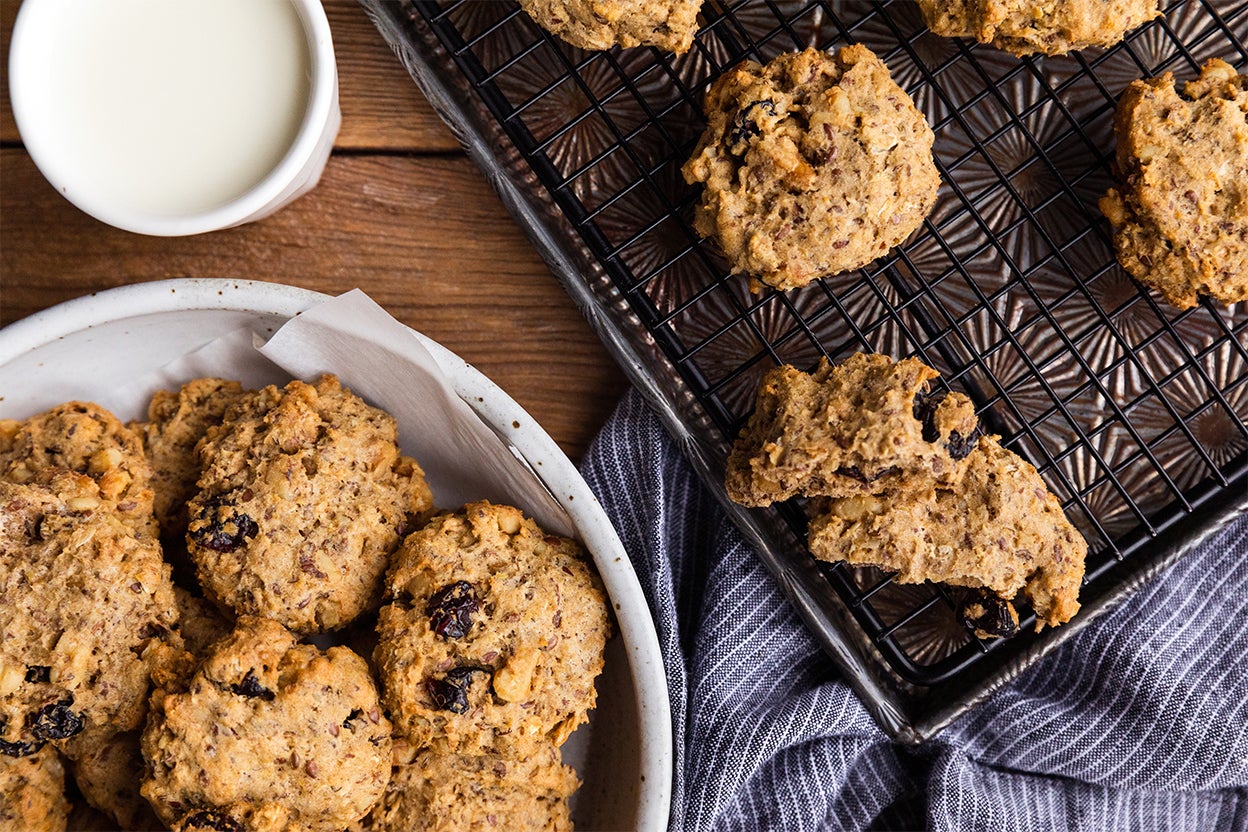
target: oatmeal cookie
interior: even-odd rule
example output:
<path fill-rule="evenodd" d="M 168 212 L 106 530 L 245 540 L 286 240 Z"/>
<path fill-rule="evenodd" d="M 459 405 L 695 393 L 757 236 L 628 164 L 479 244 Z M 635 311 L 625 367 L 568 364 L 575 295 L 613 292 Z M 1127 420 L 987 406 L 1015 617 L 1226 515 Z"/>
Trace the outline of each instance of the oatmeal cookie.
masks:
<path fill-rule="evenodd" d="M 990 44 L 1018 56 L 1036 54 L 1061 55 L 1093 46 L 1109 46 L 1122 40 L 1127 33 L 1160 15 L 1158 0 L 917 0 L 925 21 L 933 33 L 945 37 L 964 37 Z"/>
<path fill-rule="evenodd" d="M 201 462 L 194 449 L 210 427 L 220 425 L 229 406 L 240 400 L 246 391 L 239 383 L 215 378 L 198 378 L 186 383 L 177 391 L 157 391 L 149 404 L 147 422 L 130 425 L 142 440 L 153 472 L 154 512 L 162 534 L 167 537 L 184 535 L 188 521 L 186 503 L 196 494 L 196 484 L 201 472 Z"/>
<path fill-rule="evenodd" d="M 363 660 L 347 648 L 333 647 L 326 651 L 297 643 L 296 637 L 275 621 L 243 615 L 229 638 L 218 642 L 182 690 L 154 694 L 151 714 L 142 737 L 142 751 L 150 769 L 141 789 L 164 823 L 189 822 L 187 815 L 207 809 L 270 817 L 280 816 L 311 830 L 341 830 L 366 814 L 382 794 L 391 768 L 391 727 L 380 708 L 376 688 Z"/>
<path fill-rule="evenodd" d="M 755 410 L 735 444 L 727 464 L 726 487 L 731 499 L 746 506 L 763 506 L 799 495 L 843 496 L 895 487 L 905 476 L 919 472 L 946 482 L 959 476 L 963 461 L 976 446 L 979 433 L 973 402 L 957 392 L 941 396 L 927 393 L 928 384 L 940 374 L 915 358 L 894 361 L 884 355 L 856 353 L 836 367 L 823 360 L 812 375 L 787 365 L 775 368 L 765 375 L 759 388 Z"/>
<path fill-rule="evenodd" d="M 144 764 L 140 748 L 140 731 L 134 730 L 117 733 L 94 732 L 74 742 L 70 767 L 74 780 L 83 796 L 90 805 L 109 816 L 123 830 L 159 830 L 164 828 L 139 790 Z"/>
<path fill-rule="evenodd" d="M 957 586 L 983 587 L 1008 600 L 1021 591 L 1037 614 L 1037 627 L 1062 625 L 1079 610 L 1078 595 L 1083 573 L 1087 544 L 1064 514 L 1060 504 L 1031 465 L 1003 447 L 992 437 L 984 437 L 969 457 L 963 478 L 951 487 L 910 478 L 900 490 L 831 499 L 816 509 L 809 525 L 809 548 L 816 557 L 829 561 L 843 560 L 856 565 L 873 565 L 896 574 L 899 583 L 939 582 Z"/>
<path fill-rule="evenodd" d="M 0 829 L 27 832 L 65 832 L 69 807 L 64 795 L 64 769 L 57 753 L 49 746 L 29 756 L 16 758 L 0 755 Z"/>
<path fill-rule="evenodd" d="M 1248 300 L 1248 75 L 1237 74 L 1229 64 L 1215 58 L 1205 65 L 1199 78 L 1186 84 L 1182 96 L 1177 92 L 1171 73 L 1153 79 L 1132 81 L 1116 110 L 1117 164 L 1123 185 L 1108 191 L 1099 206 L 1114 228 L 1114 243 L 1119 262 L 1137 280 L 1158 290 L 1174 306 L 1185 309 L 1196 304 L 1198 295 L 1207 295 L 1225 304 Z"/>
<path fill-rule="evenodd" d="M 272 386 L 246 397 L 230 410 L 221 426 L 211 428 L 198 448 L 204 465 L 197 494 L 189 504 L 188 548 L 204 592 L 217 603 L 240 614 L 263 615 L 299 632 L 322 632 L 343 626 L 375 603 L 388 557 L 411 525 L 433 506 L 420 466 L 399 452 L 395 419 L 341 387 L 335 377 L 326 374 L 315 386 L 295 380 L 282 389 Z"/>
<path fill-rule="evenodd" d="M 450 753 L 495 753 L 519 758 L 544 743 L 561 744 L 582 721 L 596 700 L 594 682 L 603 665 L 603 650 L 609 627 L 601 583 L 585 562 L 580 547 L 572 541 L 547 534 L 515 508 L 481 502 L 467 505 L 462 513 L 442 515 L 404 541 L 386 578 L 387 605 L 382 608 L 378 624 L 379 642 L 375 657 L 380 670 L 386 702 L 398 732 L 417 746 Z"/>
<path fill-rule="evenodd" d="M 706 185 L 693 223 L 700 234 L 717 239 L 733 269 L 781 290 L 803 286 L 822 276 L 859 268 L 881 256 L 916 230 L 935 203 L 940 179 L 931 154 L 934 134 L 907 94 L 891 79 L 888 69 L 868 48 L 853 44 L 835 56 L 812 49 L 780 56 L 764 66 L 748 60 L 718 78 L 704 99 L 708 125 L 691 159 L 681 168 L 686 182 Z"/>
<path fill-rule="evenodd" d="M 47 486 L 0 483 L 0 599 L 0 630 L 5 636 L 0 643 L 0 748 L 9 755 L 29 753 L 48 741 L 60 746 L 85 729 L 129 730 L 138 727 L 145 712 L 150 677 L 161 672 L 172 646 L 180 647 L 174 628 L 177 616 L 167 565 L 162 562 L 156 539 L 141 538 L 114 513 L 100 494 L 100 486 L 88 476 L 62 471 L 48 478 Z"/>
<path fill-rule="evenodd" d="M 198 660 L 202 659 L 214 643 L 231 634 L 234 628 L 233 619 L 225 615 L 207 599 L 194 595 L 182 587 L 175 585 L 174 590 L 176 604 L 179 612 L 177 629 L 182 638 L 185 650 Z"/>
<path fill-rule="evenodd" d="M 240 803 L 228 807 L 209 809 L 197 809 L 186 813 L 171 825 L 172 832 L 306 832 L 310 828 L 292 819 L 290 813 L 285 807 L 275 804 L 254 804 Z"/>
<path fill-rule="evenodd" d="M 585 49 L 604 50 L 616 45 L 625 47 L 654 46 L 679 54 L 689 50 L 698 27 L 697 16 L 703 0 L 520 0 L 520 5 L 537 24 L 572 45 Z"/>
<path fill-rule="evenodd" d="M 416 753 L 413 760 L 397 762 L 382 800 L 353 832 L 487 832 L 498 829 L 520 832 L 572 832 L 568 799 L 580 784 L 573 769 L 562 764 L 557 748 L 547 743 L 523 759 L 513 760 L 491 756 L 443 755 L 427 750 Z"/>
<path fill-rule="evenodd" d="M 98 484 L 100 498 L 113 507 L 122 520 L 142 535 L 154 536 L 156 532 L 153 510 L 152 473 L 138 436 L 108 411 L 94 403 L 68 402 L 21 422 L 10 420 L 0 421 L 0 479 L 19 484 L 38 482 L 53 476 L 62 468 L 92 477 Z"/>

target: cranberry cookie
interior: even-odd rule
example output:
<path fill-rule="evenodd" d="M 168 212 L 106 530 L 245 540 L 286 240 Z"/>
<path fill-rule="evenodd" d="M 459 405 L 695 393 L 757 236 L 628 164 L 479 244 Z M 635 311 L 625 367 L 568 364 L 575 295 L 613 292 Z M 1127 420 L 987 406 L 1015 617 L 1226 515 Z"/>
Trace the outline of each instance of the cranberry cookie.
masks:
<path fill-rule="evenodd" d="M 706 185 L 693 222 L 700 235 L 716 238 L 734 270 L 781 290 L 807 285 L 818 277 L 859 268 L 881 256 L 916 230 L 935 203 L 940 179 L 931 154 L 934 134 L 907 94 L 893 81 L 885 64 L 863 45 L 843 47 L 837 56 L 813 49 L 779 56 L 764 66 L 748 60 L 718 78 L 704 99 L 708 124 L 694 153 L 682 170 L 686 182 Z"/>
<path fill-rule="evenodd" d="M 519 758 L 546 744 L 560 745 L 585 718 L 596 701 L 595 680 L 603 666 L 603 651 L 609 628 L 606 605 L 600 583 L 575 542 L 547 534 L 515 508 L 482 502 L 466 506 L 462 513 L 439 515 L 425 528 L 409 536 L 397 554 L 385 581 L 388 602 L 380 612 L 375 660 L 380 670 L 386 701 L 399 733 L 417 747 L 428 747 L 441 753 L 496 753 Z"/>
<path fill-rule="evenodd" d="M 49 478 L 47 486 L 0 483 L 0 596 L 7 600 L 0 607 L 0 704 L 0 751 L 10 755 L 30 754 L 46 742 L 61 745 L 87 728 L 121 732 L 139 727 L 145 711 L 149 680 L 180 646 L 174 630 L 177 615 L 169 573 L 155 538 L 138 537 L 107 504 L 95 479 L 63 470 Z"/>
<path fill-rule="evenodd" d="M 297 643 L 296 637 L 275 621 L 243 615 L 229 638 L 217 643 L 183 689 L 156 692 L 141 748 L 150 769 L 141 790 L 164 822 L 194 829 L 192 814 L 203 811 L 281 819 L 311 830 L 340 830 L 366 815 L 383 793 L 391 767 L 391 727 L 380 709 L 377 691 L 364 660 L 344 646 L 325 650 Z"/>
<path fill-rule="evenodd" d="M 177 391 L 156 391 L 149 405 L 147 422 L 131 425 L 142 441 L 153 470 L 154 512 L 162 534 L 168 537 L 184 535 L 188 521 L 186 503 L 196 494 L 196 483 L 201 473 L 201 461 L 194 450 L 209 428 L 221 424 L 228 408 L 243 397 L 245 391 L 239 383 L 215 378 L 199 378 L 186 383 Z"/>
<path fill-rule="evenodd" d="M 122 521 L 144 536 L 156 536 L 156 526 L 153 516 L 152 472 L 137 434 L 125 426 L 110 412 L 93 403 L 68 402 L 21 422 L 10 420 L 0 421 L 0 479 L 19 484 L 41 481 L 63 468 L 92 477 L 98 485 L 100 499 L 113 508 Z"/>
<path fill-rule="evenodd" d="M 189 503 L 188 549 L 206 595 L 234 613 L 267 616 L 298 632 L 321 632 L 342 627 L 375 603 L 389 556 L 414 519 L 432 509 L 432 496 L 417 463 L 399 452 L 395 419 L 341 387 L 336 377 L 325 375 L 314 386 L 295 380 L 282 389 L 272 386 L 245 397 L 231 409 L 221 425 L 210 429 L 199 446 L 203 467 L 197 494 Z"/>
<path fill-rule="evenodd" d="M 1132 81 L 1116 110 L 1117 162 L 1123 185 L 1108 192 L 1099 205 L 1114 227 L 1114 244 L 1120 264 L 1139 281 L 1158 290 L 1174 306 L 1185 309 L 1196 304 L 1198 295 L 1207 295 L 1224 304 L 1248 300 L 1248 75 L 1238 74 L 1223 60 L 1208 61 L 1198 79 L 1186 83 L 1183 94 L 1177 92 L 1171 72 L 1154 79 Z"/>
<path fill-rule="evenodd" d="M 698 27 L 697 16 L 703 0 L 520 0 L 520 5 L 537 24 L 574 46 L 592 50 L 604 50 L 616 45 L 630 47 L 642 45 L 658 47 L 679 54 L 689 50 Z"/>
<path fill-rule="evenodd" d="M 901 489 L 830 499 L 815 511 L 809 526 L 809 549 L 819 559 L 875 566 L 895 574 L 900 583 L 938 582 L 959 586 L 987 588 L 1004 600 L 1023 592 L 1037 615 L 1037 627 L 1062 625 L 1079 610 L 1078 597 L 1088 545 L 1062 512 L 1060 504 L 1031 465 L 1003 447 L 992 437 L 984 437 L 967 459 L 965 473 L 957 483 L 943 484 L 909 478 Z"/>
<path fill-rule="evenodd" d="M 1034 54 L 1059 55 L 1093 46 L 1109 46 L 1122 40 L 1125 34 L 1160 15 L 1158 0 L 918 0 L 919 7 L 927 24 L 933 33 L 946 37 L 964 37 L 990 44 L 1019 56 Z"/>
<path fill-rule="evenodd" d="M 417 753 L 413 759 L 396 764 L 382 801 L 353 832 L 467 832 L 497 829 L 518 832 L 572 832 L 568 799 L 580 784 L 573 770 L 561 762 L 557 748 L 547 743 L 523 759 L 515 760 L 492 756 L 442 755 L 428 750 Z"/>
<path fill-rule="evenodd" d="M 16 758 L 0 755 L 0 829 L 24 832 L 65 832 L 69 807 L 64 795 L 64 768 L 56 752 L 49 746 L 29 756 Z"/>
<path fill-rule="evenodd" d="M 905 476 L 918 473 L 944 481 L 960 476 L 962 461 L 975 447 L 979 433 L 973 402 L 958 392 L 940 396 L 927 393 L 928 384 L 940 374 L 917 359 L 894 360 L 882 355 L 857 353 L 835 367 L 824 359 L 812 375 L 787 365 L 773 369 L 762 379 L 754 412 L 734 446 L 727 464 L 726 487 L 731 499 L 746 506 L 764 506 L 796 496 L 842 496 L 896 486 Z"/>

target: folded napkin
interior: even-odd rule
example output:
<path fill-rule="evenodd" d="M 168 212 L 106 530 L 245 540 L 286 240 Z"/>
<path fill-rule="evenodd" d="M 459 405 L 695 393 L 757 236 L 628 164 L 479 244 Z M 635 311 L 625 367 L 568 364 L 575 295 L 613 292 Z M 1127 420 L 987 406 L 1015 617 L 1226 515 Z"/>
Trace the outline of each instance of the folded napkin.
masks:
<path fill-rule="evenodd" d="M 1242 518 L 1131 597 L 1129 602 L 1074 638 L 917 750 L 896 746 L 883 734 L 803 626 L 768 573 L 704 488 L 640 396 L 631 392 L 587 453 L 582 471 L 620 532 L 654 613 L 671 695 L 676 755 L 671 830 L 933 829 L 938 830 L 1248 830 L 1248 518 Z"/>

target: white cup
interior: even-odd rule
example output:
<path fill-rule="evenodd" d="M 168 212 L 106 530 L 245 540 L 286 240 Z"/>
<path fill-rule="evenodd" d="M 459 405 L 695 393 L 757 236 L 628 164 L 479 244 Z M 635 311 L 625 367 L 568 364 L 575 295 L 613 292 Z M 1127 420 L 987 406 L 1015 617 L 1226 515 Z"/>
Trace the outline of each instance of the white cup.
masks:
<path fill-rule="evenodd" d="M 124 0 L 25 0 L 18 14 L 11 39 L 9 70 L 13 113 L 28 153 L 48 181 L 74 205 L 103 222 L 133 232 L 158 236 L 190 235 L 231 227 L 265 217 L 311 189 L 321 177 L 341 122 L 336 68 L 329 25 L 320 0 Z M 212 28 L 194 22 L 208 19 L 228 36 L 261 38 L 256 13 L 265 14 L 289 30 L 289 52 L 300 65 L 281 63 L 245 84 L 213 62 L 224 52 L 209 45 L 198 53 L 186 45 Z M 211 109 L 192 133 L 186 127 L 198 112 L 185 105 L 192 97 L 169 98 L 175 80 L 214 99 L 215 111 L 237 119 L 227 136 L 234 144 L 207 140 L 231 119 L 211 121 Z M 244 73 L 259 60 L 285 62 L 284 52 L 265 48 L 240 53 L 253 62 L 233 61 L 224 67 Z M 164 36 L 172 13 L 191 24 Z M 151 72 L 153 62 L 173 63 L 168 77 Z M 269 118 L 275 111 L 265 94 L 290 110 Z M 142 50 L 125 39 L 142 31 Z M 200 150 L 196 157 L 180 158 L 183 147 Z M 68 23 L 82 27 L 77 42 Z M 141 53 L 147 65 L 138 64 L 129 56 Z M 125 106 L 107 107 L 104 100 L 120 102 Z M 222 19 L 227 9 L 240 19 Z M 109 15 L 94 20 L 73 15 Z M 119 11 L 131 14 L 128 25 Z M 112 28 L 95 32 L 100 23 Z"/>

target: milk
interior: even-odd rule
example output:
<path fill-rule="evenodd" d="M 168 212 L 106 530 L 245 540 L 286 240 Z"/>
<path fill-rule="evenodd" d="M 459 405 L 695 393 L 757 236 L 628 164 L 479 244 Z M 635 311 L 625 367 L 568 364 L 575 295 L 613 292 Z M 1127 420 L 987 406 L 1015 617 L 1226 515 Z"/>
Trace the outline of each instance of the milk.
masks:
<path fill-rule="evenodd" d="M 57 162 L 62 180 L 81 192 L 68 197 L 134 214 L 175 217 L 211 210 L 245 194 L 275 168 L 292 146 L 309 103 L 310 59 L 306 33 L 290 0 L 41 0 L 56 7 L 58 35 L 29 60 L 42 79 L 42 93 L 28 101 L 26 118 L 40 121 L 39 138 L 50 145 L 43 154 Z"/>

